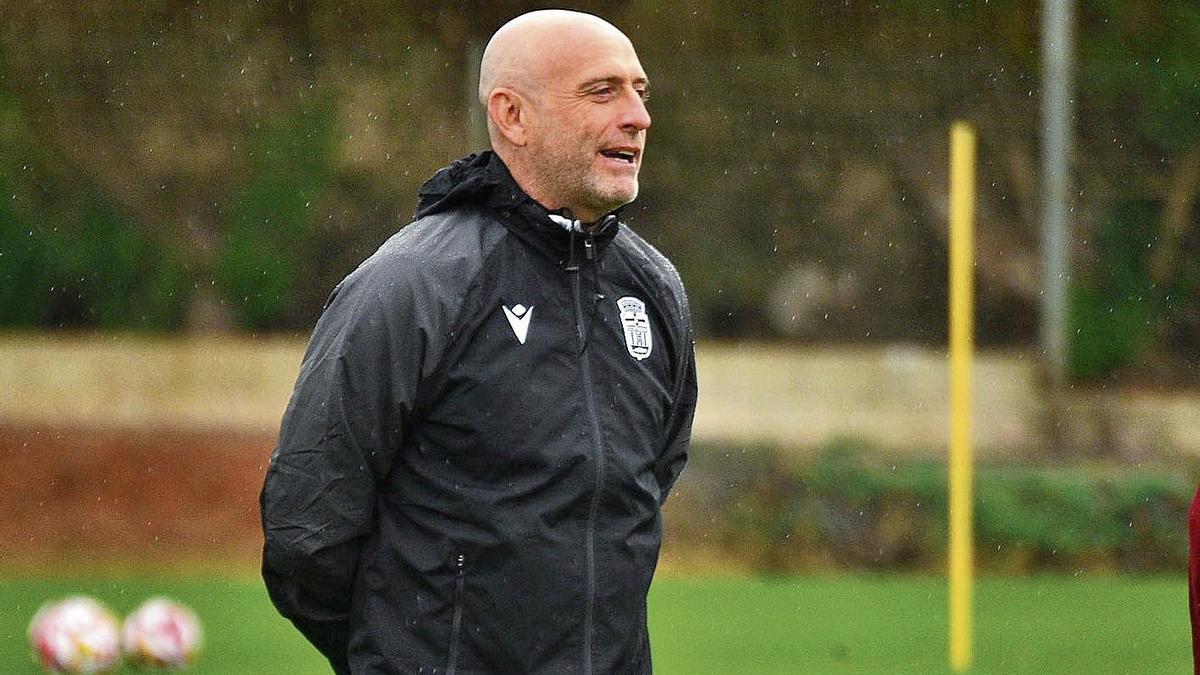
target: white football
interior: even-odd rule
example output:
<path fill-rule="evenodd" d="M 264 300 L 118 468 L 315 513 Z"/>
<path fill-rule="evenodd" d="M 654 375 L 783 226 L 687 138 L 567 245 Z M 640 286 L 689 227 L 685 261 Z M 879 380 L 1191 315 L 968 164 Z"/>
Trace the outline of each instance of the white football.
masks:
<path fill-rule="evenodd" d="M 168 599 L 159 597 L 147 600 L 125 620 L 122 631 L 122 645 L 127 658 L 134 666 L 173 669 L 182 669 L 191 665 L 198 656 L 202 641 L 202 631 L 199 620 L 190 609 Z"/>
<path fill-rule="evenodd" d="M 120 645 L 117 620 L 114 614 L 98 601 L 88 597 L 79 596 L 43 605 L 32 619 L 29 628 L 29 636 L 36 660 L 41 667 L 53 673 L 103 673 L 111 670 L 117 665 L 120 655 Z"/>

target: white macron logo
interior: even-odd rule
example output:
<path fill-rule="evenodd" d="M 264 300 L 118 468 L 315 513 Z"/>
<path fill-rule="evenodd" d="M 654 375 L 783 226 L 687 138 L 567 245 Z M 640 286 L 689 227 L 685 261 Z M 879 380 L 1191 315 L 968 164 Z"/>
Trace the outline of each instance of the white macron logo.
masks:
<path fill-rule="evenodd" d="M 527 308 L 522 304 L 518 304 L 511 309 L 506 306 L 502 305 L 506 317 L 512 329 L 520 344 L 525 344 L 529 326 L 534 307 L 531 306 Z"/>

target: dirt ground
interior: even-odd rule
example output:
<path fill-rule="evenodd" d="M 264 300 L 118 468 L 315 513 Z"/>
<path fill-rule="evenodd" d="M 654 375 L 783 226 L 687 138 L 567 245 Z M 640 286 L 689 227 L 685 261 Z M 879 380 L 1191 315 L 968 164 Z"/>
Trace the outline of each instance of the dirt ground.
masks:
<path fill-rule="evenodd" d="M 186 575 L 199 573 L 257 575 L 261 550 L 258 497 L 275 437 L 229 432 L 208 432 L 156 429 L 51 428 L 0 424 L 0 575 L 52 575 L 153 573 Z M 682 546 L 667 541 L 661 555 L 659 573 L 729 569 L 729 562 L 706 548 Z M 688 508 L 677 500 L 676 508 Z"/>
<path fill-rule="evenodd" d="M 207 432 L 160 429 L 51 428 L 0 424 L 0 575 L 54 575 L 151 573 L 193 575 L 199 573 L 253 575 L 258 573 L 262 543 L 257 499 L 275 437 L 229 432 Z M 666 541 L 660 558 L 659 573 L 727 570 L 731 562 L 708 549 Z M 687 508 L 685 502 L 677 501 L 676 508 Z"/>
<path fill-rule="evenodd" d="M 237 567 L 250 571 L 256 566 L 261 545 L 257 498 L 274 439 L 240 434 L 151 429 L 125 430 L 0 427 L 0 551 L 0 565 L 10 569 L 120 568 L 142 564 L 187 567 L 193 564 Z"/>

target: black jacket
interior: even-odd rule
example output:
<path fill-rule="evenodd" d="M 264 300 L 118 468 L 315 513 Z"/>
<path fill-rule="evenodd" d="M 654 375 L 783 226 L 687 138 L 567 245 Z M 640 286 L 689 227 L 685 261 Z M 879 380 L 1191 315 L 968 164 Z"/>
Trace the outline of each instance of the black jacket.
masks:
<path fill-rule="evenodd" d="M 311 338 L 260 496 L 265 537 L 263 572 L 272 601 L 342 673 L 650 673 L 645 602 L 660 547 L 661 506 L 685 461 L 696 395 L 693 343 L 684 291 L 676 271 L 662 255 L 610 215 L 596 234 L 586 234 L 541 207 L 520 190 L 499 158 L 490 152 L 457 161 L 423 185 L 416 218 L 336 287 Z"/>

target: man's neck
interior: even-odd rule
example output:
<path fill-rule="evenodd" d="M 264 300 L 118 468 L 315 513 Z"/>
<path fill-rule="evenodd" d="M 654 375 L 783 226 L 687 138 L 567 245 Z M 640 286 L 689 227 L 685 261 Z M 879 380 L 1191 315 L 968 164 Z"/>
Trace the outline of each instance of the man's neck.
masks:
<path fill-rule="evenodd" d="M 527 168 L 525 164 L 508 152 L 493 150 L 505 165 L 516 184 L 527 195 L 548 211 L 563 214 L 579 222 L 583 230 L 593 232 L 599 227 L 607 213 L 595 214 L 563 204 L 552 198 L 541 188 L 535 172 Z"/>

